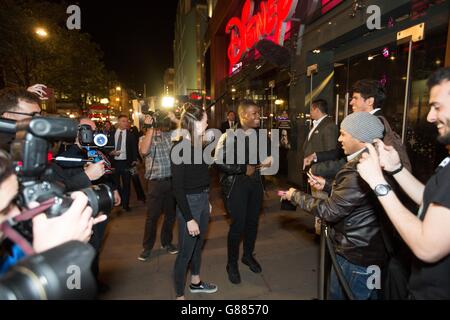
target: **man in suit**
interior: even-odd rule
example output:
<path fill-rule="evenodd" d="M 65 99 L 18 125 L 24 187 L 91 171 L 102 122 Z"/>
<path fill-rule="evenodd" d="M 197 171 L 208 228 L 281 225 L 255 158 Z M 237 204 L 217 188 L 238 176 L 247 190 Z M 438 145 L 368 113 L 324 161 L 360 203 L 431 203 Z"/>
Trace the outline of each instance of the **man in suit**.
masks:
<path fill-rule="evenodd" d="M 125 114 L 118 117 L 118 127 L 114 135 L 114 142 L 115 150 L 109 154 L 114 157 L 115 172 L 116 182 L 119 189 L 122 201 L 122 206 L 125 211 L 130 211 L 129 202 L 130 194 L 131 174 L 130 169 L 137 164 L 137 144 L 135 140 L 135 137 L 128 128 L 128 118 Z"/>
<path fill-rule="evenodd" d="M 313 126 L 309 132 L 304 144 L 303 148 L 305 159 L 316 153 L 325 151 L 336 150 L 338 147 L 338 128 L 332 119 L 328 115 L 328 105 L 326 101 L 322 99 L 313 101 L 310 111 L 311 118 L 313 121 Z M 321 176 L 327 178 L 333 178 L 339 168 L 334 168 L 334 164 L 326 161 L 320 162 L 313 160 L 311 166 L 311 172 L 315 175 Z M 306 166 L 304 161 L 304 163 L 304 169 Z"/>
<path fill-rule="evenodd" d="M 338 128 L 331 118 L 328 115 L 328 105 L 326 101 L 322 99 L 313 101 L 310 111 L 311 118 L 313 121 L 313 126 L 309 132 L 304 144 L 303 149 L 305 157 L 304 162 L 304 170 L 306 166 L 305 160 L 316 153 L 326 151 L 334 150 L 338 148 Z M 315 161 L 311 162 L 311 173 L 316 176 L 320 176 L 326 178 L 334 178 L 337 172 L 340 168 L 340 162 L 332 160 L 319 162 Z M 328 198 L 328 194 L 322 191 L 312 189 L 311 191 L 313 196 L 317 198 L 324 199 Z M 320 221 L 316 218 L 315 228 L 317 234 L 320 234 Z"/>
<path fill-rule="evenodd" d="M 227 114 L 227 121 L 223 122 L 221 126 L 221 129 L 222 133 L 225 133 L 227 129 L 236 129 L 238 125 L 238 124 L 236 121 L 236 113 L 235 115 L 234 111 L 229 111 Z"/>
<path fill-rule="evenodd" d="M 352 87 L 353 94 L 350 103 L 349 103 L 352 108 L 353 112 L 368 112 L 378 117 L 382 116 L 381 109 L 386 98 L 385 90 L 381 85 L 379 81 L 371 79 L 363 79 L 355 82 Z M 321 152 L 316 152 L 306 155 L 304 159 L 304 168 L 312 163 L 319 163 L 325 161 L 343 158 L 345 154 L 338 144 L 338 149 L 329 150 L 325 150 Z"/>

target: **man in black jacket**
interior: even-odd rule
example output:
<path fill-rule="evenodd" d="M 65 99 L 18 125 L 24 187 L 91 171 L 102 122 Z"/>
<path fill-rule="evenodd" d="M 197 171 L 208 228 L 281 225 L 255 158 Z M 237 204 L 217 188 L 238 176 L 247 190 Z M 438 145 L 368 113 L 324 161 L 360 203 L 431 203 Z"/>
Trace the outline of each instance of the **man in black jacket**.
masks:
<path fill-rule="evenodd" d="M 116 182 L 119 189 L 122 202 L 122 206 L 125 211 L 130 211 L 129 203 L 131 182 L 131 173 L 130 169 L 137 164 L 137 157 L 138 153 L 137 148 L 137 142 L 135 141 L 135 137 L 128 128 L 129 126 L 128 118 L 125 114 L 118 117 L 118 127 L 114 135 L 114 142 L 115 150 L 109 154 L 114 157 L 114 162 Z"/>
<path fill-rule="evenodd" d="M 105 184 L 109 186 L 113 192 L 114 198 L 114 205 L 116 206 L 120 205 L 121 199 L 115 183 L 115 180 L 112 174 L 105 174 L 105 167 L 103 161 L 95 163 L 88 163 L 86 169 L 84 163 L 80 162 L 59 162 L 68 177 L 72 176 L 76 176 L 84 172 L 89 179 L 83 187 L 84 188 L 89 187 L 92 185 Z M 89 242 L 97 252 L 92 264 L 92 271 L 97 281 L 98 289 L 101 294 L 108 289 L 108 286 L 98 280 L 99 271 L 99 257 L 106 228 L 108 221 L 97 224 L 93 228 L 93 233 Z M 67 150 L 60 155 L 61 157 L 80 159 L 87 159 L 87 154 L 81 145 L 78 136 L 74 144 L 70 145 Z M 94 132 L 96 129 L 96 124 L 88 118 L 82 118 L 78 121 L 80 125 L 89 125 Z M 105 214 L 109 214 L 111 212 L 105 212 Z"/>
<path fill-rule="evenodd" d="M 327 222 L 331 226 L 330 235 L 334 244 L 334 249 L 337 255 L 337 260 L 355 298 L 363 300 L 377 298 L 376 285 L 370 285 L 371 270 L 381 270 L 386 260 L 386 253 L 380 227 L 379 215 L 383 212 L 376 200 L 374 194 L 368 184 L 364 182 L 358 173 L 356 167 L 367 142 L 371 143 L 375 138 L 382 138 L 384 127 L 378 118 L 366 112 L 356 112 L 345 118 L 341 126 L 341 134 L 338 140 L 342 143 L 348 162 L 338 172 L 332 186 L 322 178 L 313 176 L 309 182 L 318 189 L 324 189 L 328 191 L 332 188 L 330 197 L 326 199 L 318 199 L 302 192 L 291 188 L 283 198 L 290 200 L 304 210 L 312 213 Z M 329 299 L 344 299 L 345 297 L 339 285 L 336 274 L 333 268 L 330 277 Z"/>
<path fill-rule="evenodd" d="M 260 170 L 262 165 L 259 156 L 259 136 L 256 130 L 260 124 L 260 108 L 252 101 L 243 101 L 239 106 L 238 112 L 242 129 L 239 129 L 235 132 L 230 131 L 222 135 L 215 151 L 215 162 L 222 173 L 221 182 L 225 205 L 231 218 L 231 223 L 228 235 L 228 257 L 227 270 L 230 282 L 237 284 L 241 282 L 238 265 L 240 241 L 242 236 L 244 249 L 242 262 L 249 266 L 250 270 L 258 274 L 263 270 L 253 256 L 257 232 L 259 216 L 263 197 L 263 188 Z M 238 162 L 236 157 L 243 156 L 237 149 L 238 144 L 244 142 L 239 139 L 245 140 L 245 158 Z M 227 159 L 227 155 L 232 147 L 235 159 Z M 231 163 L 226 162 L 231 160 Z"/>
<path fill-rule="evenodd" d="M 236 129 L 238 125 L 237 121 L 236 120 L 236 115 L 234 111 L 228 111 L 227 116 L 227 120 L 221 124 L 221 129 L 222 133 L 224 133 L 229 129 Z"/>

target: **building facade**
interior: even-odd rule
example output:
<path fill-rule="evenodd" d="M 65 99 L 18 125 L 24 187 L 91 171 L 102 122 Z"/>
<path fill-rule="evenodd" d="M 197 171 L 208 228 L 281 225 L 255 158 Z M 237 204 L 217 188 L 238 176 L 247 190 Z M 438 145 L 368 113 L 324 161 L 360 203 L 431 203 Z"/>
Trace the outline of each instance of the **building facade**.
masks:
<path fill-rule="evenodd" d="M 424 181 L 432 172 L 445 153 L 436 141 L 437 131 L 426 123 L 428 94 L 425 80 L 436 69 L 450 64 L 449 33 L 449 1 L 439 0 L 394 0 L 333 0 L 311 1 L 279 0 L 219 0 L 215 6 L 205 39 L 206 90 L 210 92 L 215 103 L 211 111 L 213 118 L 211 123 L 217 125 L 224 119 L 227 110 L 234 110 L 239 99 L 250 98 L 259 104 L 263 111 L 263 126 L 273 128 L 273 118 L 283 110 L 288 110 L 292 126 L 290 134 L 292 148 L 289 153 L 289 180 L 294 183 L 301 184 L 302 145 L 309 129 L 308 113 L 311 101 L 318 98 L 326 99 L 331 107 L 330 114 L 338 124 L 351 110 L 349 106 L 352 84 L 357 80 L 365 78 L 377 79 L 384 85 L 388 96 L 383 112 L 396 132 L 402 136 L 414 166 L 414 173 Z M 285 25 L 278 24 L 270 33 L 265 28 L 270 25 L 268 11 L 281 16 Z M 249 36 L 252 47 L 244 46 Z M 235 18 L 241 19 L 237 27 Z M 245 17 L 249 17 L 249 21 L 241 21 Z M 276 6 L 290 10 L 280 10 Z M 246 41 L 242 41 L 245 31 Z M 269 45 L 271 40 L 277 45 Z M 265 22 L 258 25 L 258 20 Z M 259 41 L 265 38 L 269 41 Z"/>
<path fill-rule="evenodd" d="M 207 5 L 206 0 L 202 1 L 188 0 L 179 0 L 175 25 L 174 54 L 174 69 L 175 73 L 174 84 L 174 91 L 175 95 L 188 95 L 193 92 L 200 92 L 202 87 L 202 79 L 203 41 L 204 35 L 207 25 Z"/>
<path fill-rule="evenodd" d="M 174 96 L 172 95 L 174 95 L 175 81 L 174 83 L 175 77 L 175 72 L 174 68 L 167 68 L 164 73 L 163 81 L 164 83 L 164 95 Z"/>

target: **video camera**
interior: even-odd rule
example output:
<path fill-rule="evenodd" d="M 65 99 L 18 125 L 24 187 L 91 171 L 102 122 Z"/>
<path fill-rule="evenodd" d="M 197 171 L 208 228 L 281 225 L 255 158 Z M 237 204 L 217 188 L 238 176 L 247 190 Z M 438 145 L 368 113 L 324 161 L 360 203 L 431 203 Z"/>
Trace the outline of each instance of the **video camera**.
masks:
<path fill-rule="evenodd" d="M 168 116 L 168 112 L 166 112 L 161 110 L 151 111 L 150 110 L 146 112 L 143 112 L 143 115 L 147 115 L 151 116 L 153 120 L 153 124 L 144 124 L 144 128 L 161 128 L 170 127 L 170 120 Z"/>
<path fill-rule="evenodd" d="M 88 160 L 96 163 L 103 160 L 105 164 L 105 174 L 109 174 L 112 173 L 112 165 L 110 161 L 99 149 L 106 149 L 108 148 L 113 149 L 113 146 L 108 146 L 108 138 L 105 134 L 98 132 L 94 131 L 90 125 L 84 124 L 79 126 L 78 133 L 78 140 L 82 148 L 86 150 Z"/>
<path fill-rule="evenodd" d="M 52 173 L 49 164 L 51 157 L 50 149 L 51 145 L 50 142 L 59 141 L 74 141 L 78 132 L 78 128 L 77 124 L 74 120 L 66 118 L 48 117 L 35 117 L 30 119 L 17 122 L 14 127 L 10 120 L 0 119 L 0 132 L 9 133 L 16 132 L 16 137 L 11 146 L 11 153 L 17 175 L 19 179 L 20 185 L 18 204 L 21 208 L 28 207 L 33 202 L 43 202 L 50 199 L 54 199 L 54 203 L 45 213 L 50 217 L 58 216 L 67 210 L 70 206 L 73 200 L 69 194 L 64 194 L 64 187 L 59 184 L 45 180 L 43 176 L 48 176 Z M 112 209 L 114 202 L 113 194 L 109 186 L 102 184 L 81 190 L 88 198 L 88 203 L 93 210 L 92 216 L 96 217 L 100 212 L 108 212 Z"/>
<path fill-rule="evenodd" d="M 91 147 L 105 147 L 108 143 L 108 139 L 106 135 L 105 134 L 93 131 L 90 125 L 84 124 L 85 125 L 80 125 L 78 131 L 78 137 L 79 141 L 82 146 Z"/>

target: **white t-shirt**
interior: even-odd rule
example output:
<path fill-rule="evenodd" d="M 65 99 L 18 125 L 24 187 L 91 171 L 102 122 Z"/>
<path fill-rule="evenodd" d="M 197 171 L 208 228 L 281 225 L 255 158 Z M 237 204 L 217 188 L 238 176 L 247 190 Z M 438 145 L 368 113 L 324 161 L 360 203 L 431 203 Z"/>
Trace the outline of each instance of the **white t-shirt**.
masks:
<path fill-rule="evenodd" d="M 127 131 L 128 130 L 123 130 L 117 129 L 115 133 L 115 147 L 117 151 L 117 145 L 120 133 L 120 132 L 124 132 L 122 134 L 122 138 L 121 147 L 119 151 L 121 152 L 119 156 L 115 156 L 115 160 L 125 160 L 127 159 L 126 150 Z"/>

